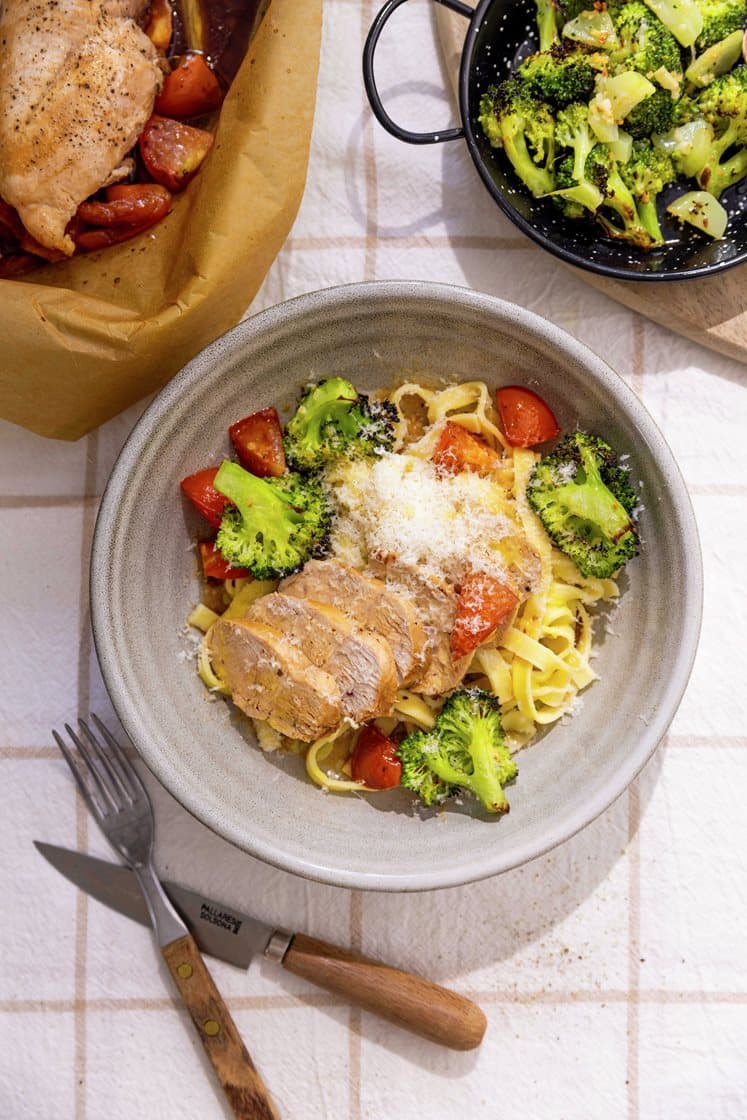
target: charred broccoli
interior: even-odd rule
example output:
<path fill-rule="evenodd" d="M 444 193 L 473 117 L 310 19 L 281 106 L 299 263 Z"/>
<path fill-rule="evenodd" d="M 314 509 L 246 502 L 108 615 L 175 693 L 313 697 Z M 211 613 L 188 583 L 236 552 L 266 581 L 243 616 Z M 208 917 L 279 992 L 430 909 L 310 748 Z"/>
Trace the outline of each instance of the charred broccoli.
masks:
<path fill-rule="evenodd" d="M 620 167 L 620 176 L 633 195 L 636 202 L 640 222 L 656 244 L 664 243 L 657 213 L 657 198 L 666 184 L 672 182 L 676 176 L 674 165 L 668 154 L 660 149 L 653 146 L 649 140 L 642 139 L 634 141 L 630 159 Z"/>
<path fill-rule="evenodd" d="M 542 458 L 533 469 L 527 487 L 527 497 L 553 542 L 573 560 L 583 576 L 600 578 L 612 577 L 638 550 L 638 537 L 631 517 L 638 502 L 627 469 L 621 466 L 613 449 L 598 437 L 578 431 L 563 439 L 552 453 Z"/>
<path fill-rule="evenodd" d="M 676 83 L 681 83 L 683 69 L 679 45 L 675 37 L 647 5 L 639 0 L 631 0 L 620 9 L 615 22 L 615 26 L 620 46 L 610 54 L 612 65 L 634 70 L 653 80 L 660 74 L 670 74 Z"/>
<path fill-rule="evenodd" d="M 233 504 L 225 509 L 216 540 L 216 546 L 225 559 L 235 566 L 245 568 L 257 579 L 280 578 L 300 568 L 309 558 L 322 550 L 330 528 L 332 515 L 322 486 L 314 479 L 289 473 L 279 477 L 261 478 L 254 476 L 235 463 L 224 460 L 215 478 L 213 486 Z"/>
<path fill-rule="evenodd" d="M 323 381 L 306 391 L 295 414 L 285 427 L 284 446 L 286 458 L 291 469 L 303 472 L 315 471 L 342 456 L 349 458 L 371 457 L 392 449 L 394 443 L 397 408 L 389 402 L 374 402 L 361 393 L 347 380 L 338 377 Z"/>
<path fill-rule="evenodd" d="M 666 133 L 672 126 L 675 108 L 675 103 L 670 92 L 664 89 L 656 89 L 651 95 L 638 103 L 627 116 L 624 121 L 624 128 L 636 139 L 651 137 L 654 134 Z"/>
<path fill-rule="evenodd" d="M 747 20 L 747 0 L 696 0 L 699 9 L 703 20 L 703 27 L 696 41 L 697 50 L 701 51 L 723 40 L 733 33 L 742 29 Z"/>
<path fill-rule="evenodd" d="M 559 41 L 559 28 L 560 12 L 556 0 L 535 0 L 536 12 L 536 20 L 540 49 L 542 51 L 548 50 L 551 46 Z"/>
<path fill-rule="evenodd" d="M 618 165 L 605 145 L 599 144 L 592 151 L 586 161 L 586 175 L 590 182 L 597 186 L 603 197 L 602 205 L 597 213 L 597 218 L 603 225 L 609 236 L 632 243 L 640 248 L 649 249 L 658 243 L 642 220 L 633 194 L 622 179 Z M 614 221 L 602 211 L 611 211 Z"/>
<path fill-rule="evenodd" d="M 595 76 L 598 68 L 593 65 L 595 56 L 579 51 L 569 50 L 558 44 L 550 50 L 534 54 L 521 63 L 518 69 L 518 75 L 531 96 L 561 108 L 575 102 L 588 101 L 594 91 Z"/>
<path fill-rule="evenodd" d="M 439 802 L 463 789 L 472 791 L 491 813 L 508 813 L 509 806 L 502 787 L 517 775 L 517 767 L 505 743 L 500 718 L 500 705 L 497 697 L 486 691 L 475 688 L 455 691 L 447 700 L 432 730 L 415 732 L 406 737 L 397 748 L 402 765 L 401 784 L 418 795 L 424 804 L 429 805 Z"/>
<path fill-rule="evenodd" d="M 499 85 L 489 87 L 481 99 L 479 120 L 488 139 L 493 146 L 503 148 L 516 173 L 536 198 L 551 193 L 555 185 L 553 170 L 555 154 L 554 120 L 548 106 L 534 98 L 524 84 L 517 78 L 511 78 Z"/>
<path fill-rule="evenodd" d="M 696 175 L 699 185 L 717 198 L 728 187 L 738 182 L 747 175 L 747 150 L 744 146 L 747 139 L 747 66 L 741 65 L 728 73 L 717 78 L 701 92 L 697 99 L 698 108 L 702 116 L 714 129 L 715 136 L 707 152 L 704 165 Z"/>

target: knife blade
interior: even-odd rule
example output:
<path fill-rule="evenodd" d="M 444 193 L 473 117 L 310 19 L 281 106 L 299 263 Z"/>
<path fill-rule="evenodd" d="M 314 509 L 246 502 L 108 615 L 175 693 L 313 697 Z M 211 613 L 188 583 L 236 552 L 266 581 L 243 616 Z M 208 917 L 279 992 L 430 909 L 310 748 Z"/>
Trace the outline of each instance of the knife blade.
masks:
<path fill-rule="evenodd" d="M 456 1050 L 471 1050 L 481 1043 L 487 1024 L 482 1010 L 468 998 L 422 978 L 305 935 L 279 929 L 184 886 L 166 881 L 161 883 L 190 930 L 201 951 L 246 969 L 254 955 L 261 954 L 291 972 L 433 1041 Z M 36 849 L 55 869 L 76 886 L 115 911 L 148 927 L 152 924 L 132 870 L 92 856 L 35 840 Z"/>
<path fill-rule="evenodd" d="M 247 968 L 255 955 L 264 953 L 272 938 L 275 929 L 229 906 L 206 897 L 198 892 L 169 881 L 161 881 L 167 893 L 189 928 L 202 952 L 241 968 Z M 34 841 L 34 845 L 43 857 L 62 875 L 93 898 L 119 913 L 149 928 L 151 924 L 144 898 L 132 871 L 124 866 L 44 842 Z"/>

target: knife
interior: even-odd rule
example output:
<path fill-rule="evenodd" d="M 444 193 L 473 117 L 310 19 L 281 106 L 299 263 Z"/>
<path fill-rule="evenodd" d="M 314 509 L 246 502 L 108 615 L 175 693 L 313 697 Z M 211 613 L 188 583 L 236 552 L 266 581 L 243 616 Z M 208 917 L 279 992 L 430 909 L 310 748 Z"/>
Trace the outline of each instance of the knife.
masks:
<path fill-rule="evenodd" d="M 297 975 L 430 1040 L 456 1050 L 470 1050 L 481 1044 L 487 1021 L 481 1009 L 469 999 L 422 978 L 299 933 L 293 933 L 267 925 L 233 907 L 217 902 L 181 885 L 164 881 L 163 886 L 203 952 L 245 969 L 257 953 Z M 130 869 L 92 856 L 34 840 L 36 849 L 54 868 L 77 887 L 114 910 L 150 928 L 151 922 L 136 878 Z"/>

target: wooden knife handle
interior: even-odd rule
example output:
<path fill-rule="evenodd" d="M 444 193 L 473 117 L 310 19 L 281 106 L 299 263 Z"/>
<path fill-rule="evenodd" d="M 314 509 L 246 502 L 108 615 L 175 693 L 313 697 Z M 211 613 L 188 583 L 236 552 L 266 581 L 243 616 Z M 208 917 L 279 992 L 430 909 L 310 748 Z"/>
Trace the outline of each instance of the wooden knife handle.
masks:
<path fill-rule="evenodd" d="M 470 1050 L 479 1045 L 485 1033 L 486 1019 L 480 1008 L 470 1000 L 431 982 L 302 934 L 296 934 L 283 958 L 283 967 L 313 983 L 336 993 L 370 1011 L 386 1018 L 433 1041 L 456 1050 Z"/>
<path fill-rule="evenodd" d="M 245 1047 L 227 1008 L 210 975 L 193 938 L 187 935 L 172 942 L 161 949 L 164 960 L 188 1010 L 234 1114 L 240 1120 L 280 1120 L 268 1092 Z"/>

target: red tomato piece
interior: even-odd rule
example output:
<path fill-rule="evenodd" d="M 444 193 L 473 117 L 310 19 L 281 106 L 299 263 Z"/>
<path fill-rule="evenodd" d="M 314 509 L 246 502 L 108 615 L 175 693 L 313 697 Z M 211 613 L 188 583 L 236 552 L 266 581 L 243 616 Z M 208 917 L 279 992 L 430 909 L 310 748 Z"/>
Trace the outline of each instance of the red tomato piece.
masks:
<path fill-rule="evenodd" d="M 173 29 L 173 17 L 169 0 L 152 0 L 146 24 L 144 28 L 145 33 L 157 49 L 165 53 L 171 41 Z"/>
<path fill-rule="evenodd" d="M 186 57 L 166 78 L 162 89 L 155 102 L 155 112 L 162 116 L 180 119 L 192 117 L 207 113 L 218 108 L 223 100 L 223 92 L 216 76 L 201 54 L 194 54 Z"/>
<path fill-rule="evenodd" d="M 513 447 L 530 447 L 550 440 L 559 434 L 560 428 L 554 415 L 549 407 L 541 397 L 530 389 L 518 386 L 507 386 L 498 390 L 496 395 L 497 403 L 506 440 Z"/>
<path fill-rule="evenodd" d="M 250 574 L 246 569 L 234 567 L 226 561 L 213 542 L 201 542 L 199 546 L 204 578 L 221 580 L 245 578 Z"/>
<path fill-rule="evenodd" d="M 180 484 L 183 491 L 197 509 L 213 527 L 218 528 L 226 505 L 230 504 L 227 498 L 214 488 L 213 483 L 219 468 L 213 467 L 204 469 L 184 478 Z"/>
<path fill-rule="evenodd" d="M 351 759 L 351 770 L 354 781 L 363 781 L 367 786 L 376 789 L 389 789 L 400 785 L 402 766 L 397 756 L 395 743 L 371 724 L 363 727 L 359 734 Z"/>
<path fill-rule="evenodd" d="M 146 124 L 139 141 L 139 150 L 146 168 L 154 180 L 172 191 L 181 191 L 197 172 L 213 143 L 213 136 L 208 132 L 169 118 L 162 117 L 154 114 Z"/>
<path fill-rule="evenodd" d="M 457 423 L 447 420 L 442 431 L 433 456 L 433 461 L 440 476 L 455 475 L 465 470 L 485 475 L 496 469 L 501 464 L 501 456 L 481 437 L 472 433 Z"/>
<path fill-rule="evenodd" d="M 26 273 L 39 265 L 39 260 L 33 256 L 25 253 L 14 253 L 9 255 L 0 255 L 0 279 L 13 279 Z"/>
<path fill-rule="evenodd" d="M 106 248 L 112 245 L 126 241 L 151 228 L 150 224 L 143 225 L 129 225 L 83 229 L 74 237 L 77 247 L 84 252 L 90 252 Z"/>
<path fill-rule="evenodd" d="M 147 228 L 159 221 L 168 213 L 171 203 L 171 194 L 166 188 L 158 184 L 121 184 L 107 188 L 107 201 L 88 201 L 80 204 L 77 213 L 81 221 L 89 225 L 107 227 L 136 226 L 140 228 Z"/>
<path fill-rule="evenodd" d="M 469 573 L 459 588 L 455 623 L 451 638 L 451 652 L 454 659 L 459 659 L 472 651 L 492 634 L 501 622 L 505 621 L 518 605 L 518 599 L 512 589 L 486 572 Z"/>
<path fill-rule="evenodd" d="M 285 473 L 286 467 L 282 431 L 278 414 L 275 408 L 270 407 L 252 414 L 232 425 L 229 429 L 229 435 L 240 462 L 243 467 L 255 475 L 262 477 L 270 476 L 279 477 Z"/>

